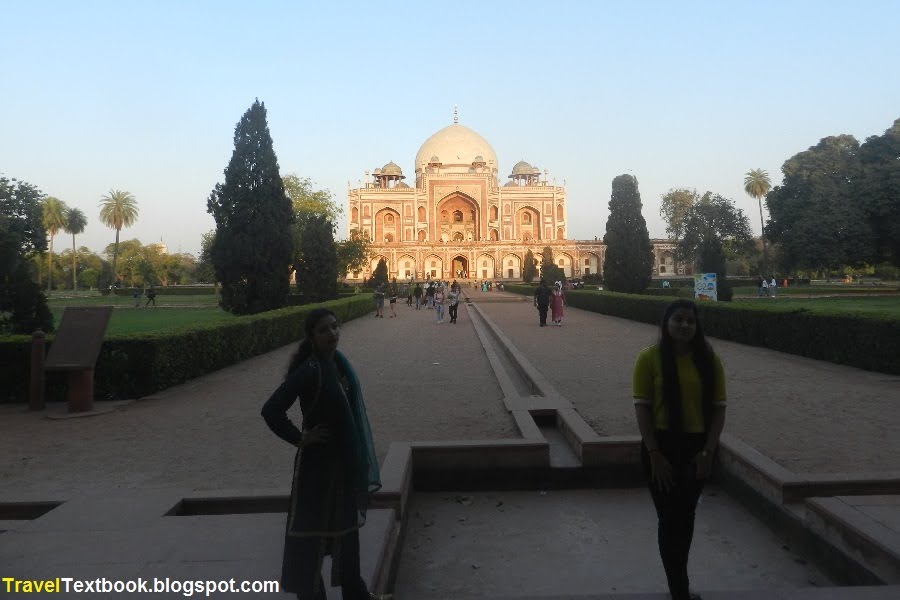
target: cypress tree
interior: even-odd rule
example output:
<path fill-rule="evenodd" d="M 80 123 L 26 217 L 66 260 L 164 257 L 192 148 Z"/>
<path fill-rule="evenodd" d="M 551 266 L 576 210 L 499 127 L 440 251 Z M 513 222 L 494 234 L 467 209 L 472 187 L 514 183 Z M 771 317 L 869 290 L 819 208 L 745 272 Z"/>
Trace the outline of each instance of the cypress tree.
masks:
<path fill-rule="evenodd" d="M 559 267 L 555 263 L 551 247 L 546 245 L 541 254 L 541 277 L 548 285 L 552 286 L 555 281 L 564 281 L 565 279 L 564 271 Z"/>
<path fill-rule="evenodd" d="M 384 258 L 381 258 L 377 264 L 370 281 L 370 283 L 374 288 L 379 284 L 386 284 L 388 280 L 388 269 Z"/>
<path fill-rule="evenodd" d="M 641 213 L 642 205 L 636 178 L 630 175 L 621 175 L 614 178 L 604 241 L 606 248 L 603 270 L 603 277 L 609 290 L 627 293 L 640 293 L 646 288 L 651 278 L 653 261 L 652 248 L 645 220 Z"/>
<path fill-rule="evenodd" d="M 536 260 L 532 251 L 528 249 L 525 255 L 523 270 L 522 274 L 524 282 L 529 283 L 533 282 L 537 272 L 536 267 Z"/>
<path fill-rule="evenodd" d="M 320 302 L 337 297 L 338 255 L 333 236 L 333 225 L 324 214 L 307 215 L 300 222 L 300 246 L 295 260 L 297 288 L 308 302 Z"/>
<path fill-rule="evenodd" d="M 285 193 L 267 122 L 265 105 L 256 100 L 235 127 L 233 155 L 225 171 L 225 182 L 216 185 L 207 202 L 208 211 L 216 220 L 216 230 L 210 253 L 217 280 L 221 283 L 221 306 L 235 314 L 252 314 L 285 306 L 289 289 L 289 267 L 292 251 L 291 225 L 292 219 L 291 203 Z"/>

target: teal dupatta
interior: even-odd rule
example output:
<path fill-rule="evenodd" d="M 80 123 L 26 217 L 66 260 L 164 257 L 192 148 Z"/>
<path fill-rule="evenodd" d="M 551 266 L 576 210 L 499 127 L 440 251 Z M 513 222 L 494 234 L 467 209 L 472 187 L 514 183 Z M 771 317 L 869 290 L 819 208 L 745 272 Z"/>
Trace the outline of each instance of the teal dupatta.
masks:
<path fill-rule="evenodd" d="M 358 377 L 347 358 L 337 350 L 333 359 L 338 371 L 347 378 L 349 385 L 349 394 L 345 393 L 337 373 L 329 373 L 331 365 L 322 365 L 323 369 L 322 385 L 331 397 L 338 398 L 343 422 L 347 424 L 344 450 L 353 467 L 348 479 L 357 500 L 357 507 L 364 522 L 369 502 L 369 495 L 382 487 L 372 434 Z"/>

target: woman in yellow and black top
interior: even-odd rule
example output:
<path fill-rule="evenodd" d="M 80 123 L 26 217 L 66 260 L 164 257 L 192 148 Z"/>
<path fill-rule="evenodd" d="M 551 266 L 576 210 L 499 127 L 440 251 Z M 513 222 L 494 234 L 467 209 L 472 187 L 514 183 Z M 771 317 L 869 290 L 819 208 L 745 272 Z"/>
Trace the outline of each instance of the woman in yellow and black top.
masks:
<path fill-rule="evenodd" d="M 724 373 L 721 362 L 705 339 L 694 303 L 686 300 L 676 300 L 665 309 L 659 343 L 642 351 L 638 356 L 633 372 L 633 395 L 637 419 L 642 439 L 642 462 L 658 517 L 658 540 L 660 553 L 673 600 L 693 600 L 700 597 L 689 592 L 687 569 L 688 557 L 693 534 L 695 509 L 705 481 L 709 474 L 713 458 L 724 424 L 726 400 Z"/>

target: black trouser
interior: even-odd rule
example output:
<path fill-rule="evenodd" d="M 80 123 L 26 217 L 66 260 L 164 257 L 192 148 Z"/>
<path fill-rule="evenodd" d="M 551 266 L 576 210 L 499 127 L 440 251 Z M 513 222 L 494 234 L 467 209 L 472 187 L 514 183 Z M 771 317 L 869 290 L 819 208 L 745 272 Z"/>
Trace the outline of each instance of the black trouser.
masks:
<path fill-rule="evenodd" d="M 458 304 L 451 304 L 448 310 L 450 318 L 450 323 L 455 323 L 457 319 Z"/>
<path fill-rule="evenodd" d="M 549 304 L 543 304 L 539 303 L 538 308 L 540 321 L 540 325 L 542 326 L 546 325 L 547 317 L 549 306 Z"/>
<path fill-rule="evenodd" d="M 332 556 L 332 561 L 338 561 L 341 579 L 342 600 L 368 600 L 369 596 L 366 586 L 360 575 L 360 555 L 359 534 L 357 530 L 340 537 L 337 556 Z M 294 543 L 304 558 L 298 566 L 298 586 L 297 597 L 301 600 L 326 600 L 325 584 L 321 574 L 320 565 L 317 559 L 322 539 L 317 537 L 298 538 Z"/>
<path fill-rule="evenodd" d="M 674 487 L 665 493 L 652 483 L 650 459 L 647 449 L 642 443 L 641 455 L 644 472 L 649 482 L 650 491 L 658 516 L 658 542 L 660 554 L 673 600 L 689 599 L 687 565 L 694 530 L 695 512 L 705 481 L 696 479 L 692 460 L 704 447 L 707 433 L 674 433 L 657 429 L 655 436 L 662 453 L 672 466 Z"/>

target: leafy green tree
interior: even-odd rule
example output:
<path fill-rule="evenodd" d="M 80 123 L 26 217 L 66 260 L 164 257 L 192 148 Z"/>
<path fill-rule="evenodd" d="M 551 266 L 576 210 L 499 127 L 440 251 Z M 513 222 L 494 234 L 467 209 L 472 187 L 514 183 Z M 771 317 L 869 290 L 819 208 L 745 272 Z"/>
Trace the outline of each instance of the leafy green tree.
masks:
<path fill-rule="evenodd" d="M 28 334 L 39 328 L 49 332 L 53 330 L 53 319 L 40 286 L 31 280 L 31 257 L 36 257 L 47 247 L 47 237 L 42 218 L 42 192 L 31 184 L 0 176 L 0 333 L 13 333 Z"/>
<path fill-rule="evenodd" d="M 66 214 L 68 209 L 64 203 L 55 197 L 47 197 L 43 199 L 42 208 L 42 217 L 44 227 L 50 239 L 49 245 L 48 268 L 48 285 L 47 289 L 48 293 L 52 290 L 53 274 L 53 247 L 54 239 L 58 232 L 67 225 Z"/>
<path fill-rule="evenodd" d="M 861 204 L 872 230 L 874 249 L 873 263 L 890 263 L 900 268 L 900 158 L 900 119 L 897 119 L 889 129 L 881 136 L 871 136 L 860 146 L 859 155 L 861 175 L 855 185 L 854 197 Z"/>
<path fill-rule="evenodd" d="M 309 178 L 302 178 L 295 174 L 289 174 L 282 178 L 285 192 L 291 202 L 294 215 L 319 214 L 326 216 L 329 221 L 335 224 L 344 210 L 333 200 L 333 194 L 328 190 L 315 190 L 313 181 Z"/>
<path fill-rule="evenodd" d="M 66 232 L 72 235 L 72 280 L 73 290 L 77 290 L 77 254 L 75 239 L 75 235 L 83 233 L 87 223 L 87 219 L 85 214 L 79 208 L 70 208 L 66 213 L 66 224 L 64 228 Z"/>
<path fill-rule="evenodd" d="M 99 215 L 102 223 L 116 231 L 115 248 L 113 252 L 112 266 L 113 276 L 117 277 L 117 266 L 119 239 L 121 229 L 132 225 L 136 222 L 139 212 L 136 199 L 130 192 L 118 190 L 110 190 L 107 195 L 102 197 L 100 203 L 101 210 Z"/>
<path fill-rule="evenodd" d="M 875 235 L 864 205 L 854 197 L 854 188 L 860 177 L 859 144 L 852 135 L 826 137 L 815 146 L 788 159 L 781 168 L 784 176 L 782 185 L 773 188 L 765 198 L 771 218 L 766 228 L 766 236 L 781 247 L 784 264 L 790 269 L 818 270 L 823 268 L 838 270 L 845 266 L 858 266 L 870 262 L 875 254 Z"/>
<path fill-rule="evenodd" d="M 706 192 L 698 202 L 691 206 L 684 218 L 683 237 L 676 248 L 676 256 L 680 260 L 698 265 L 701 272 L 716 272 L 718 282 L 718 295 L 721 300 L 730 301 L 731 291 L 728 283 L 726 262 L 748 252 L 752 248 L 753 240 L 748 217 L 732 201 L 717 194 Z"/>
<path fill-rule="evenodd" d="M 550 246 L 545 246 L 541 254 L 541 277 L 548 285 L 552 285 L 556 281 L 565 281 L 565 275 L 563 269 L 556 265 Z"/>
<path fill-rule="evenodd" d="M 354 230 L 350 233 L 350 238 L 337 243 L 338 269 L 338 273 L 340 277 L 344 277 L 347 273 L 359 271 L 369 262 L 371 242 L 366 231 Z"/>
<path fill-rule="evenodd" d="M 610 291 L 630 293 L 640 293 L 646 288 L 651 279 L 653 264 L 653 254 L 645 219 L 641 213 L 642 206 L 637 179 L 631 175 L 620 175 L 614 178 L 604 241 L 606 248 L 603 270 L 604 279 Z"/>
<path fill-rule="evenodd" d="M 523 281 L 527 283 L 532 283 L 537 274 L 537 261 L 531 249 L 527 249 L 524 260 L 523 271 L 522 270 Z"/>
<path fill-rule="evenodd" d="M 315 214 L 301 219 L 301 238 L 302 242 L 294 261 L 296 269 L 296 280 L 298 289 L 309 302 L 320 302 L 337 297 L 338 255 L 333 236 L 334 226 L 325 215 Z"/>
<path fill-rule="evenodd" d="M 747 194 L 758 200 L 761 229 L 761 236 L 763 247 L 763 273 L 769 274 L 768 258 L 768 254 L 766 246 L 765 229 L 761 201 L 768 193 L 771 188 L 771 182 L 768 174 L 765 170 L 759 169 L 754 169 L 745 174 L 744 185 L 744 189 Z"/>
<path fill-rule="evenodd" d="M 291 203 L 285 192 L 268 126 L 265 105 L 256 99 L 235 127 L 233 155 L 225 171 L 225 182 L 216 185 L 207 202 L 207 208 L 216 221 L 216 232 L 211 254 L 217 280 L 221 283 L 221 306 L 235 314 L 251 314 L 278 308 L 286 305 L 289 288 L 289 268 L 292 252 L 291 224 L 293 219 Z"/>
<path fill-rule="evenodd" d="M 666 223 L 667 227 L 667 234 L 676 241 L 681 239 L 683 235 L 684 218 L 689 208 L 700 199 L 696 189 L 678 188 L 673 188 L 663 195 L 661 201 L 660 215 Z"/>
<path fill-rule="evenodd" d="M 202 234 L 200 256 L 196 263 L 195 278 L 198 282 L 207 283 L 216 283 L 215 270 L 212 261 L 211 253 L 215 238 L 215 230 Z"/>
<path fill-rule="evenodd" d="M 370 281 L 370 285 L 375 286 L 382 283 L 386 284 L 388 280 L 388 269 L 384 258 L 381 258 L 377 264 Z"/>

